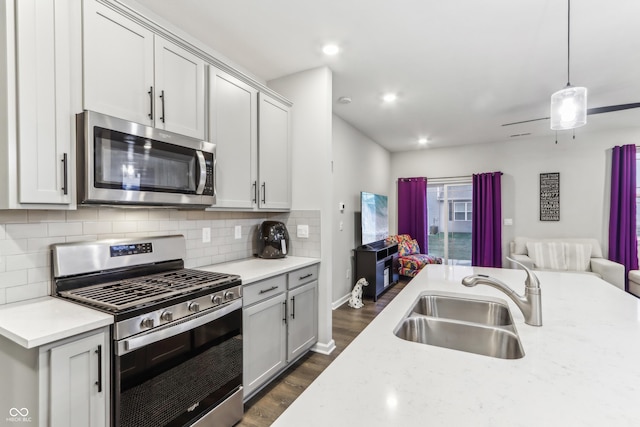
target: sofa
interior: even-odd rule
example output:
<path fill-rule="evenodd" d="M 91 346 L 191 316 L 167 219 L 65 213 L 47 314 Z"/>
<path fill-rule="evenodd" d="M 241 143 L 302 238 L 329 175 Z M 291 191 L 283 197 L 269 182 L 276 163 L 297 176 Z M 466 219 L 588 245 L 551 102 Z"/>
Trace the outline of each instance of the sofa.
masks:
<path fill-rule="evenodd" d="M 534 270 L 563 271 L 593 274 L 621 289 L 625 290 L 625 267 L 621 264 L 604 258 L 598 239 L 586 238 L 540 238 L 518 237 L 510 245 L 511 258 Z M 512 268 L 518 268 L 517 264 L 512 264 Z"/>
<path fill-rule="evenodd" d="M 398 252 L 399 274 L 408 277 L 415 277 L 423 267 L 429 264 L 442 264 L 442 258 L 420 253 L 420 249 L 417 241 L 407 234 L 402 234 L 400 235 L 393 235 L 388 237 L 384 242 L 388 245 L 396 243 L 398 244 Z"/>

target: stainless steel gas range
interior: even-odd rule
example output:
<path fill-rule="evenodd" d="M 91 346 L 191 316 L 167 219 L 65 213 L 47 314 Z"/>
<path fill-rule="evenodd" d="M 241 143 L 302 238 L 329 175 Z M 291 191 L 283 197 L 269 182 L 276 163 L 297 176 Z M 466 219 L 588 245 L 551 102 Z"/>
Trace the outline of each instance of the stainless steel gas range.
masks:
<path fill-rule="evenodd" d="M 113 425 L 117 427 L 145 427 L 201 425 L 232 426 L 242 418 L 242 292 L 240 276 L 184 269 L 186 245 L 182 235 L 124 240 L 70 243 L 53 245 L 52 264 L 54 278 L 52 294 L 114 315 L 111 355 Z"/>

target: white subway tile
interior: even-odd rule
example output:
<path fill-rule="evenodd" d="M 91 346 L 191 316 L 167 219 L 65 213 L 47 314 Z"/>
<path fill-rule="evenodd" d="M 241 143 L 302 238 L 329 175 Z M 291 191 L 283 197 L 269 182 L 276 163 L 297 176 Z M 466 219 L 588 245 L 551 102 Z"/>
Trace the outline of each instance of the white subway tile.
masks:
<path fill-rule="evenodd" d="M 0 305 L 2 305 L 6 304 L 6 291 L 3 287 L 1 290 L 0 288 Z"/>
<path fill-rule="evenodd" d="M 145 232 L 158 231 L 158 221 L 155 221 L 147 220 L 145 221 L 137 221 L 138 225 L 138 231 L 141 232 Z"/>
<path fill-rule="evenodd" d="M 48 235 L 52 237 L 57 236 L 62 236 L 83 235 L 83 229 L 82 222 L 71 222 L 69 223 L 48 223 Z"/>
<path fill-rule="evenodd" d="M 96 234 L 85 234 L 87 235 L 72 236 L 66 237 L 65 240 L 67 243 L 74 242 L 81 242 L 94 241 L 98 240 L 98 235 Z"/>
<path fill-rule="evenodd" d="M 187 218 L 187 211 L 177 210 L 171 210 L 169 211 L 170 219 L 175 220 L 186 220 Z"/>
<path fill-rule="evenodd" d="M 48 267 L 50 264 L 50 256 L 49 252 L 37 252 L 35 253 L 25 253 L 17 255 L 12 255 L 6 256 L 5 270 L 10 271 L 34 268 L 39 267 Z"/>
<path fill-rule="evenodd" d="M 6 271 L 6 257 L 4 256 L 0 256 L 0 272 L 2 272 Z"/>
<path fill-rule="evenodd" d="M 32 284 L 40 282 L 46 282 L 51 276 L 51 269 L 48 267 L 41 267 L 37 268 L 27 269 L 28 275 L 28 284 Z"/>
<path fill-rule="evenodd" d="M 0 210 L 0 223 L 28 223 L 28 210 Z"/>
<path fill-rule="evenodd" d="M 138 232 L 138 223 L 135 221 L 114 221 L 112 224 L 112 231 L 115 233 L 123 233 Z"/>
<path fill-rule="evenodd" d="M 5 230 L 7 238 L 18 239 L 22 238 L 45 237 L 47 236 L 47 224 L 37 223 L 35 224 L 6 224 Z"/>
<path fill-rule="evenodd" d="M 31 223 L 54 222 L 66 222 L 66 216 L 65 211 L 39 210 L 28 210 L 28 222 Z"/>
<path fill-rule="evenodd" d="M 48 282 L 42 282 L 38 283 L 35 283 L 24 286 L 11 287 L 6 289 L 6 303 L 9 303 L 27 300 L 46 296 L 50 294 L 50 287 Z"/>
<path fill-rule="evenodd" d="M 127 236 L 123 233 L 111 233 L 107 234 L 100 234 L 96 237 L 98 237 L 98 240 L 113 239 L 121 239 L 126 237 Z"/>
<path fill-rule="evenodd" d="M 167 220 L 171 219 L 171 215 L 168 209 L 149 209 L 148 214 L 148 219 L 153 220 Z"/>
<path fill-rule="evenodd" d="M 125 220 L 130 221 L 144 221 L 149 219 L 149 210 L 147 209 L 129 209 L 125 210 Z"/>
<path fill-rule="evenodd" d="M 125 221 L 125 209 L 107 208 L 99 208 L 98 213 L 98 220 L 117 221 Z"/>
<path fill-rule="evenodd" d="M 192 220 L 199 220 L 204 219 L 205 215 L 204 216 L 204 211 L 193 211 L 189 210 L 191 211 L 187 211 L 187 219 Z"/>
<path fill-rule="evenodd" d="M 179 229 L 182 230 L 195 229 L 195 223 L 194 221 L 184 220 L 180 220 L 179 223 Z"/>
<path fill-rule="evenodd" d="M 108 233 L 112 232 L 112 223 L 108 221 L 83 221 L 82 224 L 82 230 L 84 235 L 96 235 L 102 233 Z"/>
<path fill-rule="evenodd" d="M 0 224 L 0 240 L 5 239 L 6 234 L 5 231 L 5 226 L 4 224 Z"/>
<path fill-rule="evenodd" d="M 74 211 L 67 211 L 66 216 L 67 222 L 86 221 L 97 221 L 98 217 L 99 209 L 94 207 L 78 207 L 78 209 Z"/>
<path fill-rule="evenodd" d="M 9 255 L 20 254 L 27 251 L 28 243 L 27 245 L 28 239 L 14 239 L 8 238 L 4 240 L 0 240 L 0 255 Z"/>
<path fill-rule="evenodd" d="M 22 270 L 19 270 L 0 273 L 0 288 L 5 288 L 17 286 L 24 285 L 28 283 L 28 277 L 27 270 L 26 269 Z"/>
<path fill-rule="evenodd" d="M 173 221 L 169 220 L 159 220 L 158 223 L 158 230 L 161 231 L 173 230 L 178 228 L 178 224 Z"/>
<path fill-rule="evenodd" d="M 41 252 L 50 250 L 50 245 L 58 243 L 64 243 L 66 240 L 64 236 L 59 236 L 55 237 L 34 238 L 28 239 L 28 245 L 25 251 L 32 252 Z"/>

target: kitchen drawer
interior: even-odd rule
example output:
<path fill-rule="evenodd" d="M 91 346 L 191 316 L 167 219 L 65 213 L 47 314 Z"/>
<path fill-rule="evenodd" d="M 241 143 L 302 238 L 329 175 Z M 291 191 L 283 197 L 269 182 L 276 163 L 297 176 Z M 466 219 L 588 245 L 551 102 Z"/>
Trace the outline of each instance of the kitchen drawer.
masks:
<path fill-rule="evenodd" d="M 286 276 L 283 274 L 261 281 L 243 286 L 243 304 L 245 307 L 268 298 L 276 295 L 282 292 L 286 291 Z"/>
<path fill-rule="evenodd" d="M 288 289 L 292 289 L 304 284 L 318 279 L 318 265 L 314 265 L 304 268 L 288 273 Z"/>

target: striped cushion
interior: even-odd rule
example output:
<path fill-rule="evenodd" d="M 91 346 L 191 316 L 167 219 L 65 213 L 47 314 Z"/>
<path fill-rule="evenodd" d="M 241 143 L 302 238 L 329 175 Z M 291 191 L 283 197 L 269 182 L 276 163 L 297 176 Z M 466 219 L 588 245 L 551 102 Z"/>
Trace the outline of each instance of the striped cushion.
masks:
<path fill-rule="evenodd" d="M 565 262 L 565 257 L 564 244 L 561 242 L 527 242 L 526 245 L 528 254 L 534 263 L 534 268 L 540 269 L 557 270 L 567 270 L 567 266 Z"/>
<path fill-rule="evenodd" d="M 591 252 L 592 248 L 590 244 L 568 243 L 564 243 L 565 257 L 565 261 L 567 265 L 567 269 L 573 271 L 589 271 L 590 265 Z"/>

